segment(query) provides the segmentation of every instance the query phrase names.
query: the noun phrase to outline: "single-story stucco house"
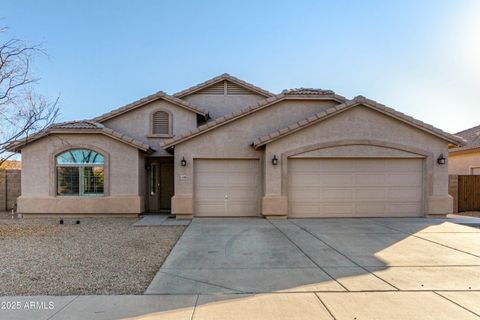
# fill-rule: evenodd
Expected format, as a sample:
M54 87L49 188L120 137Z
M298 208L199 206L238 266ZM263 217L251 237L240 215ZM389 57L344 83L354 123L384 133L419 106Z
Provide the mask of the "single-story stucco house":
M195 216L264 216L269 218L302 217L417 217L452 213L452 198L448 193L448 172L447 159L449 147L464 146L464 140L362 96L350 100L329 90L303 88L286 90L279 94L274 94L227 74L212 79L172 95L159 92L90 120L60 123L9 146L10 150L22 153L22 194L18 200L18 211L25 214L102 214L129 215L147 212L171 211L178 218L191 218Z
M455 134L456 135L462 137L467 142L465 146L451 148L449 151L449 174L454 175L480 175L480 125L478 126L464 130Z

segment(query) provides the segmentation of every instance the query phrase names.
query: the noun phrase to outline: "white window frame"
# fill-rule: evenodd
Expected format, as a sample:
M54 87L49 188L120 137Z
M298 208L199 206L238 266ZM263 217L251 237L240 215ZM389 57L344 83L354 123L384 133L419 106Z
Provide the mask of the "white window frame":
M73 148L72 150L89 150L100 154L103 158L104 164L94 164L96 163L88 164L60 164L57 162L57 158L69 150L65 150L59 153L54 157L55 165L55 195L59 197L104 197L106 193L106 173L105 171L106 167L105 165L106 157L104 154L90 148ZM58 167L73 167L79 169L79 190L78 195L66 194L59 194L58 189ZM95 194L91 193L84 193L84 167L102 167L103 171L103 192Z

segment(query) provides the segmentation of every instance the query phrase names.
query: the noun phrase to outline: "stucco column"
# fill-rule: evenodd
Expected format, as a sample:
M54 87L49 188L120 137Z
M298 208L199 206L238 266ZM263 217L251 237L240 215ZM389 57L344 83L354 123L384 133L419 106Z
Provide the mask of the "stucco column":
M432 185L432 194L428 198L428 216L444 216L447 214L453 213L453 197L449 194L448 185L448 161L444 164L437 164L437 158L442 154L446 157L448 156L448 150L446 147L443 153L436 154L435 154L432 160L433 170L432 168L433 179L427 179L427 181L431 181Z
M269 150L267 145L265 152L264 162L265 174L265 195L262 200L262 214L269 219L279 219L286 218L288 214L288 200L287 196L282 194L282 173L286 168L287 162L281 159L283 155L275 153L275 150ZM271 162L275 155L277 162L276 166Z
M177 219L192 219L194 210L193 205L193 160L190 154L184 153L182 152L182 148L178 148L175 152L174 158L175 194L172 198L171 202L172 210L172 214L175 214ZM182 166L182 161L184 158L186 162L186 166Z

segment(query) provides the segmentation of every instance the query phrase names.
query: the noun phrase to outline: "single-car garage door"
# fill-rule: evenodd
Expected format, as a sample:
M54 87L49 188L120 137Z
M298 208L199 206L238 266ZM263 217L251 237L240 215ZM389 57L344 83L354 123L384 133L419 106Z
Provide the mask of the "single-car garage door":
M194 179L195 191L194 199L196 216L258 216L260 211L259 206L259 198L260 173L258 160L242 160L224 159L220 160L202 159L198 159L194 161L194 169L195 175Z
M393 217L422 216L423 211L422 188L422 159L359 159L336 158L332 159L289 159L288 169L289 173L288 187L289 197L289 217Z

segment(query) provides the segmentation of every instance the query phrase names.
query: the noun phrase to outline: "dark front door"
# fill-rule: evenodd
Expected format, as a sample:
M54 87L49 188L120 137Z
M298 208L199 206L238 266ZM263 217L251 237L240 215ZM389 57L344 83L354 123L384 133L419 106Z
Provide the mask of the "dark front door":
M170 211L171 207L171 198L174 194L174 174L173 157L158 157L154 158L148 158L147 161L148 177L147 181L148 185L147 187L148 211L151 212L155 212Z

